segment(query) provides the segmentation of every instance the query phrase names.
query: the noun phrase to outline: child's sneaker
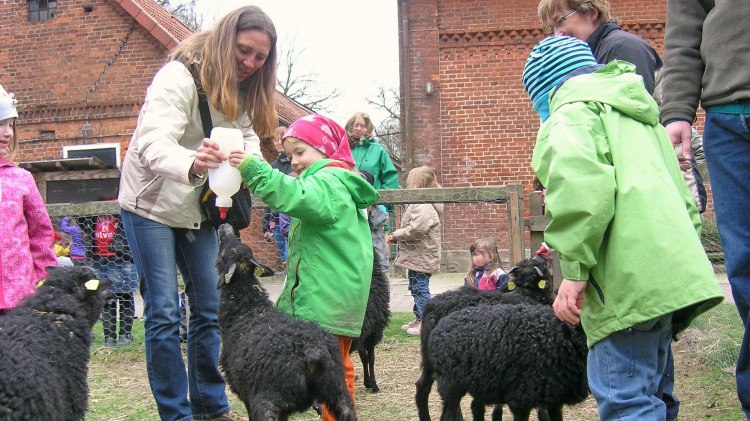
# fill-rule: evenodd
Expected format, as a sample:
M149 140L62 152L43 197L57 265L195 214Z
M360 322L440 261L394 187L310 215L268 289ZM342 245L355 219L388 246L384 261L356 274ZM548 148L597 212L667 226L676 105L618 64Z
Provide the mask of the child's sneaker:
M414 320L406 324L405 324L400 327L402 330L406 330L413 327L419 320L415 319Z
M132 342L132 336L130 335L120 335L118 339L117 345L122 347L130 345Z
M106 337L105 339L104 346L107 347L115 347L117 344L117 342L115 338L110 337Z
M416 320L414 325L406 330L406 333L412 335L420 335L421 329L421 320Z

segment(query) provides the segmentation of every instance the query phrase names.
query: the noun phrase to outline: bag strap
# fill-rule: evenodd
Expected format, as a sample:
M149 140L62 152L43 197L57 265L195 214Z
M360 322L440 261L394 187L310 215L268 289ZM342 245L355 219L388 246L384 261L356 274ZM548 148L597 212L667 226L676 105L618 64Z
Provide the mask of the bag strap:
M196 87L199 100L199 109L205 138L209 138L213 127L212 121L205 91L203 90L197 68L193 63L189 65L186 65L192 76L193 76Z

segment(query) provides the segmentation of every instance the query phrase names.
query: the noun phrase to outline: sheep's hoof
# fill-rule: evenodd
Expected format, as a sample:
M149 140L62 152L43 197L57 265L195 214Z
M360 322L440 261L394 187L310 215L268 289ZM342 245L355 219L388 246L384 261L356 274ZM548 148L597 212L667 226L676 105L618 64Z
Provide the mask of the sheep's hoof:
M375 393L379 393L380 391L379 387L376 385L371 386L373 387L367 386L364 388L374 394Z

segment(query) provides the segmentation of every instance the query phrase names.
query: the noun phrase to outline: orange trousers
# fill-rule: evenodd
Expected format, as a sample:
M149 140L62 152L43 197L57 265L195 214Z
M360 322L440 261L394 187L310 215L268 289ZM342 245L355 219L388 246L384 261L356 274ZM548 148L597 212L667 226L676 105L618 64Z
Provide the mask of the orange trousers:
M342 359L344 368L345 381L353 402L355 402L355 372L353 363L350 357L350 351L352 343L352 337L340 336L336 335L338 340ZM323 409L322 418L323 421L336 421L336 419L332 412L328 410L327 405L322 405Z

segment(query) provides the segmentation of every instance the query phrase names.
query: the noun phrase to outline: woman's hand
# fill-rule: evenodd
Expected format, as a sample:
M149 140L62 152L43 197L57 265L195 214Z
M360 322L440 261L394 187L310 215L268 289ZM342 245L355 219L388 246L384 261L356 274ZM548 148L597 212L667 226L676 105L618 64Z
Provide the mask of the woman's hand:
M214 169L218 167L220 163L228 158L221 152L217 143L207 138L204 138L200 147L199 147L195 156L193 165L191 170L193 174L204 174L210 169Z

